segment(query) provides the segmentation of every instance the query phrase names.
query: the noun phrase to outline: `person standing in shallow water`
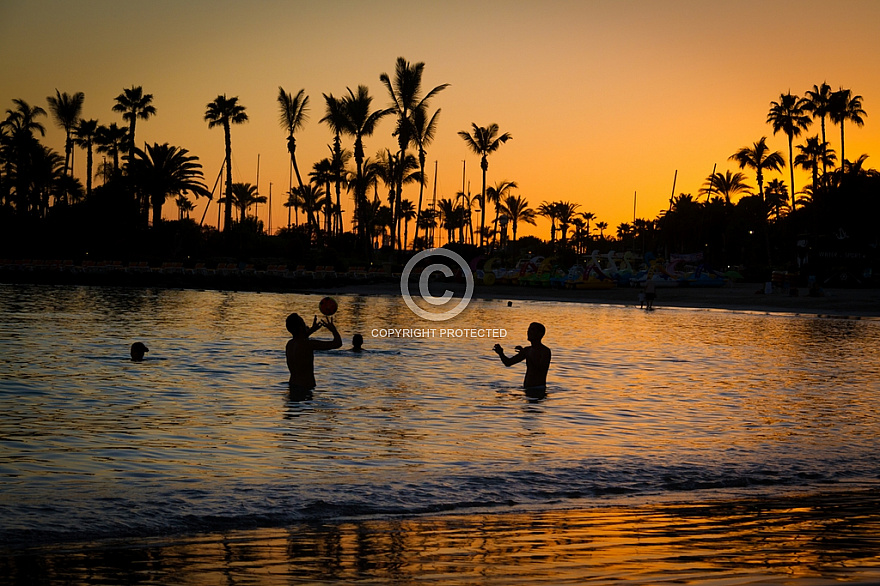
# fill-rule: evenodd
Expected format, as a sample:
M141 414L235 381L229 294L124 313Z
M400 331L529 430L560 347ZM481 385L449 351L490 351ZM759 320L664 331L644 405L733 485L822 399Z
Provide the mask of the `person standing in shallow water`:
M316 317L311 327L307 327L301 317L297 313L292 313L287 317L286 326L292 337L286 345L286 360L290 375L289 383L291 392L307 393L316 387L316 381L314 371L314 351L336 349L342 346L341 336L330 318L318 322ZM327 328L333 335L333 340L312 340L308 337L322 327Z
M552 355L551 350L541 342L546 330L542 324L534 322L529 325L526 338L531 342L531 346L524 347L516 346L517 355L508 358L499 344L495 345L493 349L499 356L505 366L509 367L522 361L526 360L526 371L523 386L527 394L543 395L546 391L546 379Z
M144 358L144 354L150 351L143 343L139 342L135 342L130 349L131 360L137 362L141 362Z

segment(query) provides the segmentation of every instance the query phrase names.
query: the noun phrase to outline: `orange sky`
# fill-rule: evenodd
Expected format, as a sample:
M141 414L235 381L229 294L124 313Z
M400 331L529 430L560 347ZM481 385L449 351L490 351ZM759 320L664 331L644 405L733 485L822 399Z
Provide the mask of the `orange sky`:
M633 194L637 191L637 217L654 218L667 206L677 169L676 193L696 193L712 170L736 170L727 157L766 134L772 147L787 155L787 139L765 123L770 101L790 90L797 95L826 80L835 90L842 85L865 97L866 126L846 128L848 159L867 152L869 168L880 166L877 100L880 95L879 1L822 2L594 1L445 1L441 3L326 1L161 1L157 2L6 0L0 6L0 96L4 112L16 97L43 106L55 90L86 93L84 116L106 123L123 121L110 109L122 88L137 84L153 95L158 116L137 124L137 143L168 142L199 156L210 188L220 168L224 151L222 129L209 130L203 119L206 104L222 93L238 96L251 121L233 129L234 180L254 183L260 154L260 193L273 195L273 231L286 222L285 195L290 177L285 132L278 126L277 86L294 93L303 87L310 98L310 122L297 136L299 166L305 171L326 154L332 135L318 120L324 115L322 93L344 94L346 86L368 85L378 107L389 105L378 75L393 72L396 57L425 62L425 85L452 84L431 103L442 110L438 135L428 154L429 166L438 161L438 197L452 197L461 187L464 160L472 193L480 190L479 158L467 151L457 131L494 122L515 137L490 158L488 183L514 179L532 206L559 199L576 202L613 228L633 218ZM396 146L389 117L365 143L368 155ZM46 143L63 152L63 132L47 120ZM548 238L550 224L543 219L524 231ZM839 128L829 127L829 142L839 153ZM84 151L77 152L77 176L84 177ZM409 187L403 196L417 200L418 187ZM795 183L798 190L810 179L800 172ZM200 219L206 200L200 199L193 217ZM165 217L176 217L176 207L169 200ZM216 224L216 204L205 221ZM260 206L260 218L267 222L266 206ZM779 177L789 183L787 168ZM348 227L350 197L345 204Z

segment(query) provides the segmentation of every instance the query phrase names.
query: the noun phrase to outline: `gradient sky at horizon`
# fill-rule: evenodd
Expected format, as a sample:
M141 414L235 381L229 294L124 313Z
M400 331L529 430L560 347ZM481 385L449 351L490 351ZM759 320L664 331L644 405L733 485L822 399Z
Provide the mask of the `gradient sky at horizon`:
M212 187L224 157L223 130L206 128L204 107L219 94L239 97L251 120L232 129L234 180L254 183L260 155L260 194L273 194L272 230L288 222L283 203L290 179L285 133L278 124L277 87L294 93L303 87L310 98L310 120L297 137L299 167L305 174L327 151L333 135L318 121L324 114L323 92L338 96L362 83L368 86L376 108L389 105L378 75L393 72L397 56L425 63L424 85L452 84L431 103L442 110L437 138L428 151L430 196L436 160L438 197L452 197L462 188L463 160L471 193L482 189L478 157L467 150L457 131L495 123L515 137L490 157L487 183L513 179L534 208L543 201L570 200L608 224L610 233L633 218L633 195L637 193L637 217L652 219L667 208L677 170L675 193L697 193L712 169L738 171L728 156L763 137L788 159L787 138L765 123L770 101L789 91L801 95L816 83L849 88L864 97L865 127L846 126L846 156L851 160L864 153L875 156L880 142L874 102L880 94L880 75L874 67L880 57L880 2L869 0L722 3L678 0L445 1L441 3L270 1L242 2L197 0L138 3L108 1L5 0L0 7L0 100L4 112L16 97L46 108L46 98L57 90L86 93L83 116L104 123L123 122L110 108L123 88L138 84L154 96L157 116L137 124L137 143L168 142L201 157L208 186ZM365 141L367 155L396 146L390 117ZM45 143L63 153L64 132L47 119ZM519 232L549 238L549 222L543 218ZM828 141L840 155L840 128L828 125ZM84 177L84 151L76 153L76 175ZM810 179L800 171L794 180L799 191ZM176 218L177 208L169 199L164 216ZM344 201L346 228L352 214L350 197ZM192 217L200 219L206 200L199 199ZM407 187L403 196L416 201L418 187ZM768 177L789 181L788 169ZM217 224L215 204L205 222ZM266 206L260 206L260 218L267 222ZM818 122L806 134L818 134Z

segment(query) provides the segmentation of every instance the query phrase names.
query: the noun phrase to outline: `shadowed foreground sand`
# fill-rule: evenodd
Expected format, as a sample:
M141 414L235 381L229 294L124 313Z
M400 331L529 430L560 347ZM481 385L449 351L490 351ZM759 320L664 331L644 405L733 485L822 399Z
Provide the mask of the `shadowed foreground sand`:
M845 582L867 584L880 582L880 498L876 492L835 490L820 494L738 498L717 493L713 499L691 503L609 504L580 510L500 511L398 519L303 523L295 526L210 533L193 536L62 545L16 552L0 551L0 573L9 584L58 583L93 584L147 583L226 584L356 583L361 584L628 584L686 583L695 585L768 584L812 586Z

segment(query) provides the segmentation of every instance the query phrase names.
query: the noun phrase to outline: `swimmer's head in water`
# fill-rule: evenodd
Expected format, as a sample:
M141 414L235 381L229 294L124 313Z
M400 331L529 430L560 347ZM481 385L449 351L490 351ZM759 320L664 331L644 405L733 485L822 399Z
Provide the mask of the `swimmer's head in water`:
M529 326L527 333L527 339L530 341L540 341L544 336L546 331L544 325L540 323L536 322L532 322Z
M306 326L304 321L301 316L296 313L291 313L286 320L286 328L292 335L297 336L302 332L306 331Z
M130 352L132 361L139 361L143 360L145 353L150 351L142 342L137 342L132 344Z
M360 334L354 334L352 338L352 343L353 347L358 348L360 348L363 344L363 336Z

